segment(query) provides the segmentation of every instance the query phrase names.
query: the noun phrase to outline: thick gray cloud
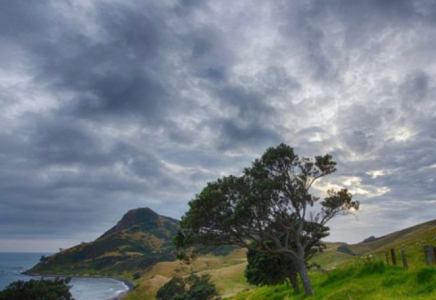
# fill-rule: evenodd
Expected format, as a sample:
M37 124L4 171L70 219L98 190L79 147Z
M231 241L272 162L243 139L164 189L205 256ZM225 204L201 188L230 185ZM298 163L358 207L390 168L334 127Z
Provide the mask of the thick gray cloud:
M327 188L347 186L363 204L357 219L351 216L333 222L331 239L354 242L371 235L380 235L433 218L436 212L436 113L436 3L432 1L274 1L157 1L78 0L42 2L19 0L0 3L0 205L0 250L52 250L95 238L117 221L127 209L148 206L162 214L179 218L187 208L187 203L207 182L227 174L238 174L268 147L284 142L296 148L298 155L309 156L331 153L338 162L338 172L316 184L315 192L322 195Z

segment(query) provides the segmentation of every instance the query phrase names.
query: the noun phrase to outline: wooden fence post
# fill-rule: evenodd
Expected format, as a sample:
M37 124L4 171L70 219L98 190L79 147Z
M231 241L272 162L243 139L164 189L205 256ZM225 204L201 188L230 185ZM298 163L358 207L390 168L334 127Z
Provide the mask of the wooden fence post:
M389 258L388 253L385 253L386 263L388 266L389 264Z
M433 255L434 259L435 265L436 263L436 247L433 247L434 257Z
M403 248L402 247L401 253L403 265L403 268L408 269L408 265L407 258L405 253L405 249Z
M435 262L435 252L433 247L431 246L425 246L424 249L425 257L427 265L433 265Z
M382 261L382 255L383 254L379 253L379 259L381 263Z
M390 249L392 262L393 265L397 265L397 263L395 249L393 248Z

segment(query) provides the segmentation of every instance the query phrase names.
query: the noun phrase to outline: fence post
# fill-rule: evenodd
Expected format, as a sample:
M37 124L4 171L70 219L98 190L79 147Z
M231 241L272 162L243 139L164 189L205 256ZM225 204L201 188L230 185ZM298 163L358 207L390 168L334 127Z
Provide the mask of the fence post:
M436 247L432 247L433 249L434 254L433 252L434 257L433 255L434 259L434 263L436 264Z
M402 247L401 253L403 265L403 268L408 269L408 265L407 258L405 253L405 249L403 248Z
M383 254L379 253L379 259L381 263L382 261L382 255Z
M385 252L386 264L389 265L389 258L388 253Z
M425 257L427 265L433 265L435 262L435 252L433 247L431 246L425 246L424 249Z
M390 249L391 254L392 262L393 265L397 265L397 263L395 249L393 248Z

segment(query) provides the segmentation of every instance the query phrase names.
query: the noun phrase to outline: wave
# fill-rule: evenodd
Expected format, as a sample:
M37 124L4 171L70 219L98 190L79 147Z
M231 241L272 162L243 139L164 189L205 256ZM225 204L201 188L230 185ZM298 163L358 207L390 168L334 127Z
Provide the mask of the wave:
M115 298L125 292L127 291L125 290L117 290L114 294L104 300L111 300Z
M124 282L120 281L125 289L123 290L126 291L130 289L128 285Z
M123 293L124 293L130 290L129 286L124 282L122 280L118 280L114 278L109 278L112 280L118 282L116 283L121 283L122 287L122 289L117 289L113 288L109 289L112 291L113 289L114 293L111 296L105 299L106 300L111 300L115 298Z

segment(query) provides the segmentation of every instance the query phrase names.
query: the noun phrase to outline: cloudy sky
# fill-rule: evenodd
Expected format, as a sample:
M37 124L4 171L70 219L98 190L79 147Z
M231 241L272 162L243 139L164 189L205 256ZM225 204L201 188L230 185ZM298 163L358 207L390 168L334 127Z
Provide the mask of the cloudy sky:
M331 240L357 242L371 235L379 236L436 217L436 0L401 1L397 0L266 1L254 0L227 1L187 0L60 0L47 1L0 1L0 251L51 251L94 239L120 219L128 209L147 206L161 214L178 218L186 211L188 202L206 183L223 175L238 174L269 147L284 142L294 147L300 156L309 156L330 153L338 163L338 172L318 182L314 192L321 193L330 187L348 187L362 203L362 209L357 215L340 218L331 223Z

